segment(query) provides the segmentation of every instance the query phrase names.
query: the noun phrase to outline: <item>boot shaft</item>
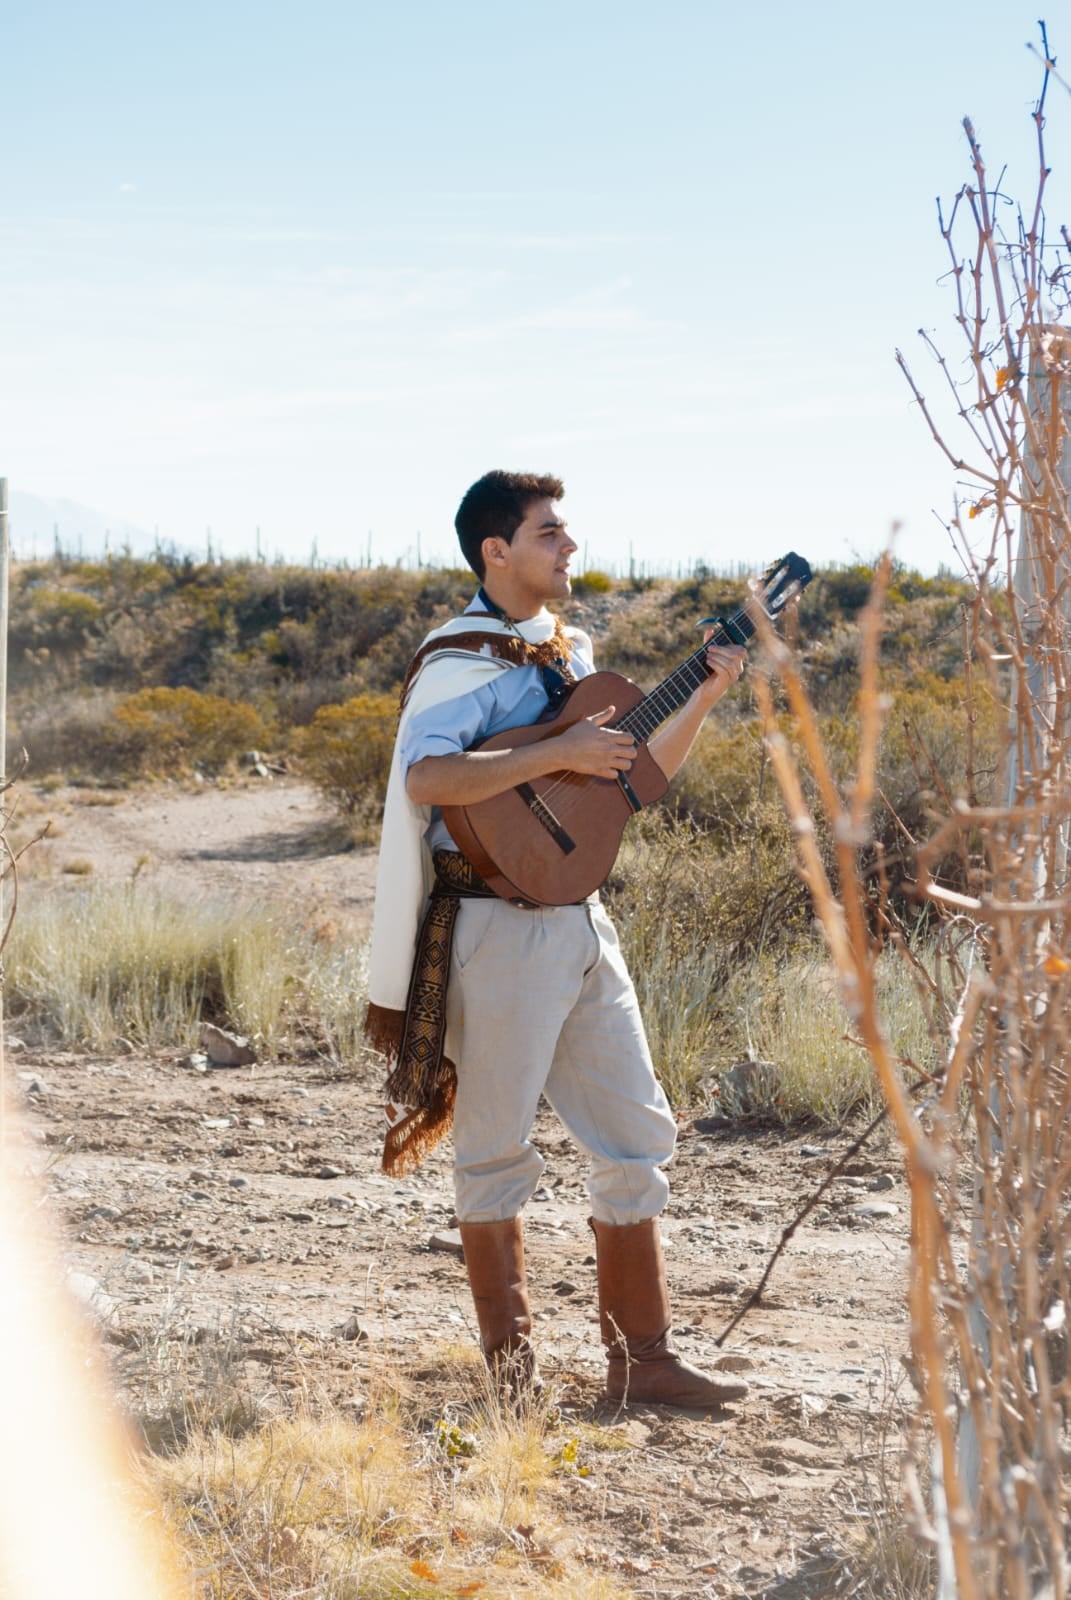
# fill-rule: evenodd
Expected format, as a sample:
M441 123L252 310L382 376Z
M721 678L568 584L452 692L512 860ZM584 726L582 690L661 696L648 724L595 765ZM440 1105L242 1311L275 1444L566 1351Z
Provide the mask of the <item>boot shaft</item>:
M460 1224L465 1265L473 1298L484 1353L489 1356L497 1351L510 1348L513 1343L531 1333L531 1317L527 1285L522 1226L519 1217L497 1222Z
M591 1225L596 1241L597 1268L601 1338L611 1355L625 1347L634 1354L640 1347L668 1349L671 1314L658 1219L650 1219L634 1225L612 1226L591 1219Z

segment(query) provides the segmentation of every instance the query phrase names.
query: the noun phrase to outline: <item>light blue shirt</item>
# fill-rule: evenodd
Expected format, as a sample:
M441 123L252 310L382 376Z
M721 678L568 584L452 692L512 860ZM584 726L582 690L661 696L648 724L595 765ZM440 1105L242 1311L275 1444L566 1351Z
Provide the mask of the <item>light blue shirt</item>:
M474 744L504 730L535 723L547 708L548 698L538 666L517 666L508 668L476 689L433 706L410 719L401 742L400 759L403 771L424 758L458 753L470 749ZM584 633L575 639L569 667L577 679L595 672L590 641ZM443 822L439 808L433 808L431 820L425 837L430 849L457 849Z

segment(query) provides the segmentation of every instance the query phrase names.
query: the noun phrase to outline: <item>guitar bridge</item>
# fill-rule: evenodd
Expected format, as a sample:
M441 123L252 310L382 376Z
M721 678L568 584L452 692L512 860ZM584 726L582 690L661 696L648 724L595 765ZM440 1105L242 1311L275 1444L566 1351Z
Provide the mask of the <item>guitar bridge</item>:
M516 786L516 790L532 814L551 836L565 855L570 854L576 847L575 842L569 835L551 809L527 782Z

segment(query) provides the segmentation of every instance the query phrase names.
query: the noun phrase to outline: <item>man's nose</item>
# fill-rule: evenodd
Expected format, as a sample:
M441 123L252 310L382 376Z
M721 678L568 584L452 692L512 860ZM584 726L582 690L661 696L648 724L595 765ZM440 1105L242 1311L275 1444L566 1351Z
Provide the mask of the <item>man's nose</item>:
M567 533L563 541L563 550L571 554L575 552L578 548L578 544Z

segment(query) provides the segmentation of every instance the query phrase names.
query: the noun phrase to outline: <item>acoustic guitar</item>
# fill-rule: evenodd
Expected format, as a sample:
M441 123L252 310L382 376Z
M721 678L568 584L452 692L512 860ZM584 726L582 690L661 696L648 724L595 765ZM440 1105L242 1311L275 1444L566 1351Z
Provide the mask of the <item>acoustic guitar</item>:
M754 634L756 608L774 620L811 580L810 566L792 551L765 570L746 605L729 618L706 619L713 635L649 694L621 674L600 671L579 680L552 714L534 724L500 732L479 743L481 750L509 749L554 738L581 719L595 715L611 703L617 708L612 728L629 733L637 741L637 755L629 771L612 780L571 772L554 772L467 806L443 806L442 817L459 850L487 885L503 899L522 906L565 905L581 901L603 884L613 867L629 817L665 793L669 783L646 743L663 722L681 708L708 674L706 644L745 644Z

